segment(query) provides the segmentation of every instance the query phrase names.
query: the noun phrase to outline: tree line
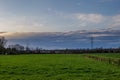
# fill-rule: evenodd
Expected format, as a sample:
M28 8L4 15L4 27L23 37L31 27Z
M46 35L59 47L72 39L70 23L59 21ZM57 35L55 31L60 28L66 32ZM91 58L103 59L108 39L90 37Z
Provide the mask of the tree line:
M78 54L93 53L120 53L120 48L100 48L88 49L90 48L84 49L60 49L50 50L38 48L34 49L30 49L29 46L25 47L19 44L15 44L7 46L8 47L5 46L7 42L7 40L5 39L6 38L1 36L0 39L0 54L3 55L10 55L25 54Z

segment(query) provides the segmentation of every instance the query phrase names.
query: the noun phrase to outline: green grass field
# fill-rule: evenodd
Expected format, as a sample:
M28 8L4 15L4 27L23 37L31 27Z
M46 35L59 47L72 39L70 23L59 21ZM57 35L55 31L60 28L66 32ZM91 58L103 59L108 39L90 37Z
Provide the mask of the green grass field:
M0 55L0 80L120 80L120 67L104 63L105 62L99 62L92 59L89 59L82 56L84 55L72 54L48 54L44 55L40 54L42 55Z

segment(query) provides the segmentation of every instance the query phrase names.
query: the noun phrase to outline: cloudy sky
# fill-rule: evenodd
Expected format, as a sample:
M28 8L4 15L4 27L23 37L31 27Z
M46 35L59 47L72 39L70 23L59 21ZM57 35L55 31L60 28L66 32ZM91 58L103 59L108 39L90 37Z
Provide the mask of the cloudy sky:
M120 0L0 0L0 36L5 36L5 37L8 41L8 45L15 44L21 44L25 46L28 44L32 47L39 47L48 49L69 48L90 48L91 44L90 43L91 36L95 37L94 38L94 47L108 47L106 48L115 47L120 47L120 35L119 37L120 31Z
M120 30L91 30L92 31L88 30L79 30L77 31L61 32L2 32L1 31L0 36L6 36L4 37L8 40L7 45L20 44L25 46L29 45L29 47L33 48L40 47L38 48L49 49L63 49L68 48L72 49L85 48L91 48L91 37L93 37L93 42L94 48L102 48L100 47L107 48L116 48L120 47Z
M103 29L120 29L120 0L0 0L0 32L63 32L80 30L84 30Z

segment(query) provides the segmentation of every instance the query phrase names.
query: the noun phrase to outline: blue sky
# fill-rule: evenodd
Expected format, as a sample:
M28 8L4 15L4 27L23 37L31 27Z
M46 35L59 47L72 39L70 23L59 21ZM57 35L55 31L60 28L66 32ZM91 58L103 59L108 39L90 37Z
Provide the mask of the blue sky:
M120 4L120 0L0 0L0 32L42 32L56 32L73 31L80 30L107 29L120 29Z

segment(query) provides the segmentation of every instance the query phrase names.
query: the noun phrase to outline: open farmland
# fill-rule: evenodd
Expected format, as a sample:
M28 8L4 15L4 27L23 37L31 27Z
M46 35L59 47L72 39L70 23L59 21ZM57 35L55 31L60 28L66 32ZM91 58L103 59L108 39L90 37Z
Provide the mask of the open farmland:
M99 62L95 60L83 57L83 55L77 54L47 54L45 55L0 55L0 80L120 80L120 67L109 64L107 64L103 62Z

